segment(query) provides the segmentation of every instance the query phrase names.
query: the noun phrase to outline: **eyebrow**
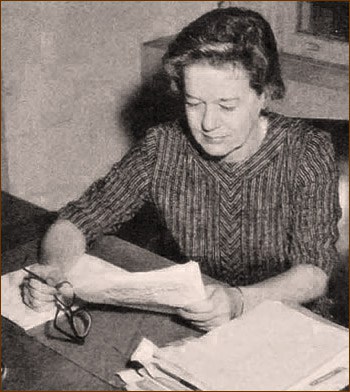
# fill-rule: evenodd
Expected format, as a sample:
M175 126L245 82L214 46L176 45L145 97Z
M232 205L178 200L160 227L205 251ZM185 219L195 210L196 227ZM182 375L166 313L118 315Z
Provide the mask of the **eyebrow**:
M237 97L231 97L227 98L221 98L215 101L216 102L223 102L227 103L228 102L239 101L239 98ZM185 93L186 98L194 99L203 102L203 100L197 97L191 95L187 93Z

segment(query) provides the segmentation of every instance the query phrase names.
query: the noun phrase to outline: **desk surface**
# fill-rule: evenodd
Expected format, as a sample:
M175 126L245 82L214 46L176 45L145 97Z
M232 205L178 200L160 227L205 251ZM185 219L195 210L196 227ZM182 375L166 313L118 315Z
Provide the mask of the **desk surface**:
M2 388L8 390L110 390L121 389L122 385L114 373L125 366L133 350L142 336L150 338L157 344L161 345L186 336L199 333L166 315L129 310L115 307L95 307L90 308L93 320L92 329L84 345L79 346L53 338L50 334L50 323L33 329L26 333L7 319L2 318L2 358L9 371ZM55 218L53 214L22 200L2 192L2 274L16 270L24 266L25 257L29 256L27 264L35 263L38 247L38 242L47 226ZM106 237L95 244L92 253L130 270L145 270L160 267L171 262L145 250L113 237Z
M93 320L93 326L84 346L78 346L56 338L51 334L50 323L37 327L26 333L9 321L2 318L2 358L9 370L8 376L2 386L3 390L119 390L124 387L115 372L125 367L132 352L142 337L146 337L159 346L184 337L201 334L187 326L179 320L167 315L131 310L114 307L95 307L90 308ZM104 237L92 248L91 253L131 271L148 270L163 267L172 263L161 257L115 237ZM24 267L25 256L29 256L27 264L35 263L38 245L38 240L41 236L46 218L40 210L40 220L31 220L25 211L26 222L29 222L29 237L23 238L23 226L19 240L11 238L11 244L2 248L2 274ZM20 203L15 215L21 217L20 210L25 204ZM4 238L4 223L3 226L3 239L12 236L8 230ZM52 214L48 214L48 220L52 220Z
M42 344L37 338L31 334L26 333L16 325L2 317L2 359L8 369L7 377L3 383L2 389L7 390L110 390L115 389L111 385L90 373L58 353L51 348ZM23 265L24 255L33 255L37 247L37 241L33 241L2 254L2 273L18 269Z
M55 334L51 322L25 332L8 320L2 318L2 358L9 369L7 377L3 385L3 390L103 390L122 389L123 385L114 373L124 368L141 338L145 337L160 345L189 336L199 335L200 333L187 326L179 320L167 315L131 310L108 306L91 306L90 310L93 321L92 329L83 346L78 346L64 340ZM91 253L131 271L149 270L170 265L171 262L146 250L114 237L104 237L92 248ZM2 253L2 274L24 267L24 257L29 256L27 264L35 263L38 245L38 240L33 240Z

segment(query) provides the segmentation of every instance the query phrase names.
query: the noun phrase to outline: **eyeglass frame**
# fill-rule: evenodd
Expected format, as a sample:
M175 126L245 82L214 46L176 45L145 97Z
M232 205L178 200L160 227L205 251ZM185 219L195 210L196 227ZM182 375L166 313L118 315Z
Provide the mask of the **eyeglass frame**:
M86 310L79 307L74 310L72 308L74 304L76 297L73 286L68 280L57 283L54 287L58 292L64 284L68 284L72 288L73 292L72 300L70 305L67 305L59 299L58 294L54 294L55 301L56 307L56 313L54 319L53 325L58 331L71 339L74 338L78 344L83 344L86 338L90 331L92 323L92 319L90 313ZM78 312L83 312L87 316L88 322L88 326L85 333L82 335L78 333L73 321L74 314ZM75 337L73 337L59 327L57 322L60 311L63 311L68 319L69 323ZM29 269L23 266L23 270L36 279L45 284L48 285L48 281L44 278L38 275ZM25 263L27 261L28 255L25 259Z
M55 301L56 305L56 312L53 324L58 331L71 339L74 338L78 343L83 344L91 329L92 319L90 313L85 309L79 307L73 310L74 305L76 297L74 290L73 291L73 295L70 306L65 303L59 298L58 294L54 294ZM74 315L79 312L83 312L87 318L88 322L88 326L84 334L79 334L73 322ZM63 311L68 320L71 329L74 335L74 337L59 327L58 322L60 311ZM67 284L73 289L72 284L68 281L63 281L54 286L58 292L63 285Z

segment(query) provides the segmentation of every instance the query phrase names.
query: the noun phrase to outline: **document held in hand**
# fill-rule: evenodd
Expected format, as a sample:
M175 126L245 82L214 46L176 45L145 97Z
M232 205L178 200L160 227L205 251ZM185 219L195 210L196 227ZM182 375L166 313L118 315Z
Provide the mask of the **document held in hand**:
M68 273L67 278L72 284L77 295L82 299L89 302L117 305L133 307L164 312L173 312L175 308L180 307L205 299L206 295L198 263L191 261L184 264L176 264L172 266L147 272L129 272L93 256L84 255Z
M97 257L84 254L67 274L65 278L73 284L76 295L87 302L108 304L138 308L155 311L171 313L174 309L205 298L205 291L198 263L192 261L148 272L129 272ZM51 309L44 312L33 311L22 302L20 285L27 274L24 270L17 270L1 277L1 314L26 330L30 329L54 318L55 312L54 302Z
M201 337L188 340L181 344L170 345L163 348L158 348L145 338L130 359L139 362L143 365L143 372L124 371L120 376L125 379L129 390L136 390L141 384L141 390L147 385L155 384L154 388L160 388L158 384L165 390L170 390L167 385L177 385L177 390L188 390L267 391L334 391L345 387L349 382L349 337L348 330L331 323L305 310L292 308L279 302L270 301L261 304L246 314L211 331Z

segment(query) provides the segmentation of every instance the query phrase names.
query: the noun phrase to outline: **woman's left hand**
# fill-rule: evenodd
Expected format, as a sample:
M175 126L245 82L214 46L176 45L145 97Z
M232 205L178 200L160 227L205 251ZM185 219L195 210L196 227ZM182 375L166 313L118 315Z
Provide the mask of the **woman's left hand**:
M178 309L177 314L189 321L194 326L202 330L209 331L227 322L241 314L243 307L243 299L240 291L233 287L227 287L220 285L207 285L206 287L207 299L190 305L184 308Z

